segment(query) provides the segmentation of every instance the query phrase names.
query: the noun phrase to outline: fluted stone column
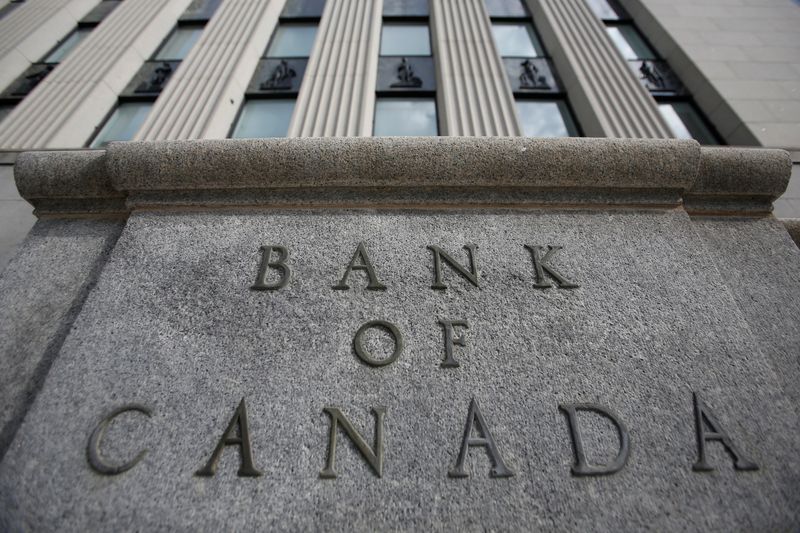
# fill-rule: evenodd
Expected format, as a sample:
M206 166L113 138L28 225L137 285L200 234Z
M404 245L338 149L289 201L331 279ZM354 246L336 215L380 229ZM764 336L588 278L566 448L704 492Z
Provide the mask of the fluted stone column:
M27 0L2 19L0 19L0 90L5 89L33 63L41 60L43 56L76 27L78 21L100 2L100 0ZM9 2L6 0L0 3L0 7Z
M383 0L327 0L317 37L300 91L288 135L292 137L331 136L371 136L375 99L375 87Z
M513 94L491 33L491 23L482 0L431 0L431 9L434 51L438 65L438 94L440 121L444 135L467 136L510 136L521 135L521 130L515 112Z
M275 27L286 0L225 0L208 24L199 41L183 61L159 97L152 111L136 136L138 140L225 138L242 102L246 88Z
M640 83L621 56L608 35L603 24L590 9L584 0L527 0L533 14L538 30L548 49L570 97L570 101L586 135L622 138L668 138L672 136L660 115L654 100Z
M116 104L119 95L141 66L153 53L170 31L191 0L125 0L46 78L25 98L3 122L0 132L0 146L13 149L48 148L71 148L84 146Z

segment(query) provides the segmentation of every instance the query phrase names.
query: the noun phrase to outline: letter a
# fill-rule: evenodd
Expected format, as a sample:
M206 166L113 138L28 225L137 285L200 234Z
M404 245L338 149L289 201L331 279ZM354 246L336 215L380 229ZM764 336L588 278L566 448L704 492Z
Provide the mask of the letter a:
M238 474L241 477L257 477L263 474L254 467L249 435L248 422L245 403L245 399L243 397L235 413L206 465L194 474L198 476L209 477L214 475L216 470L217 462L225 446L235 445L240 447L241 462ZM236 428L238 428L238 437L236 434Z
M693 471L712 471L715 469L707 463L705 455L705 443L708 441L720 441L723 445L728 453L734 458L734 468L737 470L759 470L758 465L746 459L734 445L730 438L722 428L717 420L710 412L698 394L693 394L694 400L696 431L699 459L693 466ZM706 430L707 424L711 431Z
M514 472L507 468L501 456L488 427L479 409L477 401L473 398L471 401L460 452L455 467L449 471L448 476L456 478L465 478L470 476L463 467L468 454L468 447L473 446L480 446L485 448L492 464L489 477L514 477ZM481 437L472 437L472 430L476 421Z
M386 286L381 283L377 278L374 268L368 256L364 243L360 242L355 253L350 262L339 284L334 286L333 289L338 290L347 290L350 288L347 284L347 280L352 270L365 270L370 281L366 289L373 290L385 290ZM360 260L360 264L356 263Z

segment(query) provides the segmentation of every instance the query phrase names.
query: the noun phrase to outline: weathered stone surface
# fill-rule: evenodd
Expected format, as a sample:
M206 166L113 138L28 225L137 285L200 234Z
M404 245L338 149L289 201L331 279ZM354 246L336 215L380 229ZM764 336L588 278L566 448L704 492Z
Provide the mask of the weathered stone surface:
M42 220L37 222L19 248L16 255L0 276L0 399L0 458L5 452L29 405L41 386L54 359L98 273L121 230L122 222L95 220Z
M758 340L763 352L772 360L777 372L777 376L795 407L800 411L800 274L800 251L793 243L780 221L772 217L759 218L695 217L693 222L728 286L749 326L750 331Z
M800 246L800 219L782 219L781 221L789 234L797 245Z
M74 530L439 529L788 530L800 524L798 422L762 340L719 266L723 244L709 251L683 211L363 211L133 214L0 468L0 529ZM630 431L631 456L622 471L611 476L575 477L569 473L573 458L568 427L558 404L593 402L617 412ZM318 479L328 453L326 405L339 407L372 446L375 407L386 406L383 478L377 477L340 430L335 480ZM486 452L474 446L465 465L470 479L451 479L471 398L476 398L505 462L516 476L490 479ZM706 444L713 473L693 472L697 451L692 393L698 392L739 449L761 469L737 472L719 442ZM234 448L224 450L215 478L193 476L208 460L243 396L246 400L255 465L263 477L238 478L239 457ZM404 335L405 348L395 363L379 368L364 365L352 351L353 335L364 322L379 319L392 321ZM117 463L149 450L140 464L119 476L100 476L87 466L86 443L96 423L115 408L135 401L152 409L152 417L126 413L110 427L101 452ZM259 246L275 244L289 247L292 279L279 291L252 291L260 263ZM480 289L444 265L445 291L434 291L430 245L439 246L466 265L466 244L477 244ZM581 287L536 289L531 255L524 245L563 245L551 264ZM583 433L590 461L603 464L616 454L614 429L586 415ZM366 273L354 270L347 290L334 290L361 240L386 291L366 291ZM459 368L440 368L445 355L440 319L469 320L468 347L454 347ZM771 228L752 228L752 238L770 237ZM388 347L371 337L369 347Z

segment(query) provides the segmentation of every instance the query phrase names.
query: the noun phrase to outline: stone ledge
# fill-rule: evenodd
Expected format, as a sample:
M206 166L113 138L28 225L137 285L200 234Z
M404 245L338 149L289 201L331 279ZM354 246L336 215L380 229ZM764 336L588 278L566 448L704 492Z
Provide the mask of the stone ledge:
M387 205L411 207L447 203L462 205L591 205L679 206L682 200L692 212L752 214L771 211L771 203L786 189L791 171L790 157L782 150L723 148L702 148L692 140L632 140L589 138L548 139L513 137L471 137L393 138L353 137L325 138L169 141L112 143L107 150L22 153L14 170L20 194L36 206L37 214L125 212L140 206L209 207L220 205L268 206L298 203L309 206L343 204L370 207L373 192ZM350 191L347 197L337 198L337 191Z

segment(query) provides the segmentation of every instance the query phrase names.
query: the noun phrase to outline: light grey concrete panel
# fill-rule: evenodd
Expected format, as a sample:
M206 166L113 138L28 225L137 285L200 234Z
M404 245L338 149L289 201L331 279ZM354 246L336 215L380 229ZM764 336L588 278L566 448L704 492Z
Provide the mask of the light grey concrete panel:
M122 224L118 222L74 219L70 220L43 220L36 223L0 277L0 398L0 458L4 454L27 409L40 388L54 359L98 273L105 261L107 251L119 234Z
M800 299L797 295L800 288L800 251L794 244L782 223L773 217L759 218L699 218L694 218L694 223L707 246L749 325L751 331L758 339L763 351L773 362L780 381L796 408L800 411Z
M799 525L798 419L783 393L761 334L754 334L715 257L710 255L683 211L616 211L380 212L366 211L133 214L0 468L0 528L46 530L381 530L392 529L643 530L791 530ZM616 411L630 430L632 452L626 468L612 476L574 477L570 473L573 456L567 424L557 405L591 401ZM373 446L374 407L386 406L384 477L377 478L340 431L336 480L319 479L327 451L328 422L323 407L338 406ZM720 443L707 444L713 474L692 471L697 455L691 392L698 392L741 451L761 467L755 472L736 471ZM508 479L489 478L490 465L483 448L473 447L466 465L470 479L449 479L462 439L469 401L475 397L506 463L517 475ZM246 398L255 463L263 477L237 478L237 450L226 449L213 478L192 475L207 461L242 397ZM390 319L403 333L406 346L396 362L378 369L364 365L352 351L353 335L362 323ZM124 414L110 427L101 450L110 461L125 461L146 447L143 462L119 476L98 476L86 463L86 446L92 430L109 411L134 401L152 409L152 417ZM292 276L286 289L253 292L261 245L287 245ZM446 291L432 291L433 270L429 245L438 245L463 262L469 243L478 245L479 289L445 266ZM531 257L523 244L564 246L552 264L580 288L535 290ZM604 462L615 453L614 429L585 415L584 439L593 462ZM360 241L364 242L385 291L367 291L364 271L352 272L347 291L334 290ZM439 319L468 320L467 347L455 347L459 368L440 368L445 353ZM373 338L369 347L383 354L390 346ZM770 238L770 227L751 236Z

